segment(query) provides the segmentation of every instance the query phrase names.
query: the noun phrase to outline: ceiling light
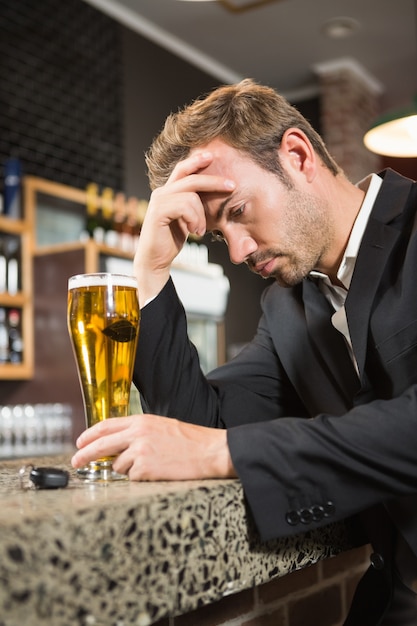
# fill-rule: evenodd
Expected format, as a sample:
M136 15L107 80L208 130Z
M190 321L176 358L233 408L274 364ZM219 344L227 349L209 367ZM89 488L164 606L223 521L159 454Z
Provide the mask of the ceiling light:
M234 12L245 11L245 10L254 8L278 0L220 0L221 3L228 9Z
M234 12L238 12L257 7L269 3L280 0L216 0L226 8ZM182 1L214 1L212 0L179 0Z
M370 150L375 153L387 156L400 157L417 157L417 97L411 106L377 118L370 130L364 135L364 144Z
M332 39L340 39L349 37L356 33L360 28L360 23L356 20L352 18L348 17L337 17L329 20L322 25L322 30L324 34L328 37Z
M363 140L366 147L374 153L386 156L401 157L417 157L417 96L415 96L412 104L407 107L384 115L377 118L369 130L365 135ZM417 0L414 1L414 17L417 27Z

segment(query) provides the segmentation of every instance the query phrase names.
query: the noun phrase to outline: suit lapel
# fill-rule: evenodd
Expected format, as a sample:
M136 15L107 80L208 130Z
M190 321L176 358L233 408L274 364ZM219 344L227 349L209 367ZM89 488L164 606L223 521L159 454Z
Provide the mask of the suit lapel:
M364 372L366 354L369 320L373 301L384 270L387 259L399 235L398 231L389 228L379 222L371 220L367 229L356 264L351 284L346 301L345 306L351 340L360 375L362 380ZM361 279L355 280L355 273Z
M357 386L358 380L352 364L347 356L343 338L328 330L330 312L327 303L315 284L308 279L295 287L286 289L275 285L270 286L279 292L276 298L265 299L264 312L268 319L268 323L273 331L273 341L280 360L294 388L311 416L324 412L341 415L352 407L352 393L348 380L356 379ZM349 373L345 376L336 360L340 350L346 357L345 363ZM324 335L320 332L326 327ZM330 351L331 356L326 358Z
M359 251L352 280L345 305L351 339L356 360L361 378L363 377L365 364L369 320L374 299L385 268L386 263L400 234L400 230L387 225L403 211L413 182L398 175L391 170L387 170L383 175L384 181L371 214Z
M306 321L310 338L326 363L329 371L329 376L334 379L350 405L355 394L359 388L359 381L344 338L339 331L334 328L331 321L333 310L324 296L320 291L313 280L305 280L303 284L303 295L305 306Z

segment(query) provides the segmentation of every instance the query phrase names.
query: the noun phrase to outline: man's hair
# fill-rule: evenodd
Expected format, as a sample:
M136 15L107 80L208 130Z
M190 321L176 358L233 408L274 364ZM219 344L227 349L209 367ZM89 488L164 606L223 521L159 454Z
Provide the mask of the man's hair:
M341 170L329 153L321 137L299 111L272 88L258 84L250 79L246 79L237 84L221 86L182 109L169 115L161 132L154 140L145 157L151 189L162 186L167 180L177 162L186 158L191 149L204 145L216 138L220 138L234 148L248 155L263 168L277 174L286 186L291 185L279 161L277 151L286 130L292 127L302 130L310 141L315 151L327 168L336 176Z

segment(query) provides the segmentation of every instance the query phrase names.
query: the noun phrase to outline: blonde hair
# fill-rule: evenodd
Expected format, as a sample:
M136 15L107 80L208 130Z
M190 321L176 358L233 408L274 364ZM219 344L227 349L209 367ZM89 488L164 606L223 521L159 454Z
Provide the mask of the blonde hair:
M222 86L199 98L183 109L169 115L162 130L154 140L145 157L151 189L162 186L168 178L177 162L186 158L191 149L201 146L219 137L231 146L247 154L263 168L277 174L286 185L291 185L279 161L277 152L284 134L288 128L295 127L303 131L325 166L336 176L341 171L329 153L321 137L299 111L272 88L258 84L250 79L246 79L237 84Z

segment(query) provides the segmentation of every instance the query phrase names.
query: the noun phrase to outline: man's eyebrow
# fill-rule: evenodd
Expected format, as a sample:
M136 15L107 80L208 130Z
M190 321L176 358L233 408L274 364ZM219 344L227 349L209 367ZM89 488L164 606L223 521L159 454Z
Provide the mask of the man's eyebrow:
M215 216L216 221L220 221L226 208L227 208L227 205L232 199L233 194L229 196L222 202L221 202L220 206L216 214L216 218Z

